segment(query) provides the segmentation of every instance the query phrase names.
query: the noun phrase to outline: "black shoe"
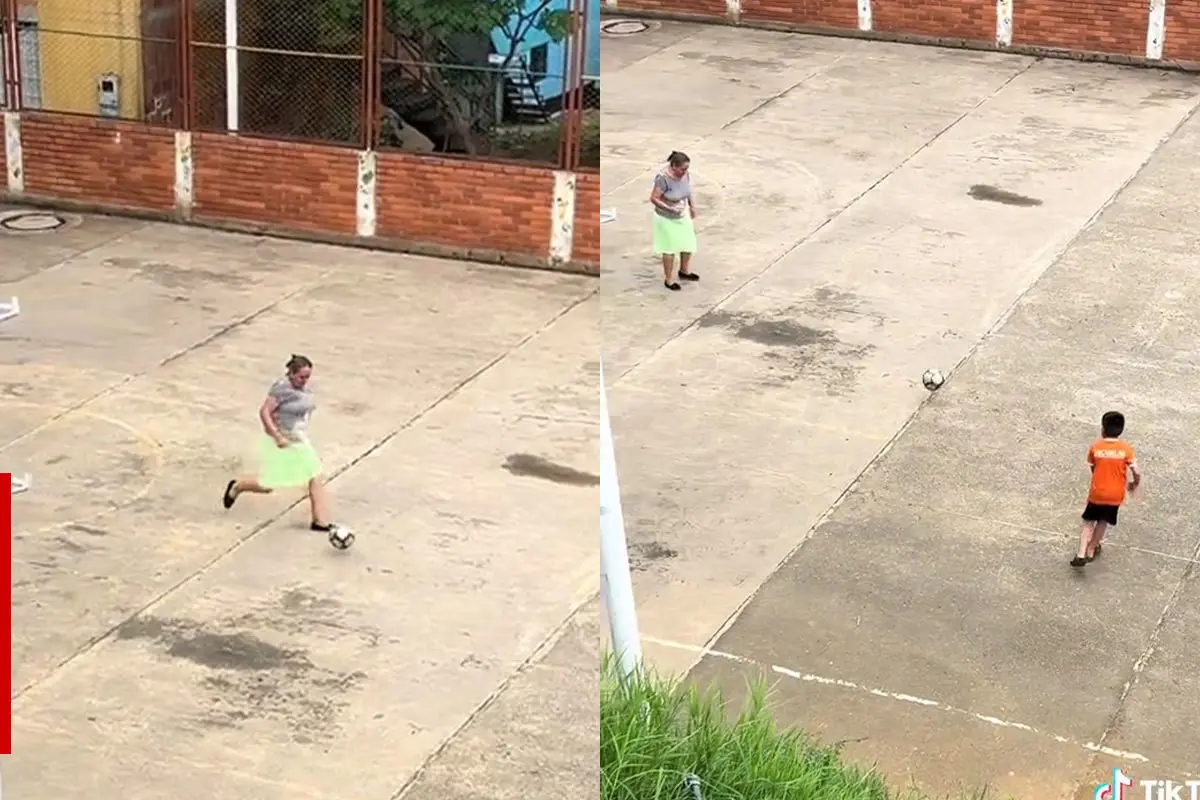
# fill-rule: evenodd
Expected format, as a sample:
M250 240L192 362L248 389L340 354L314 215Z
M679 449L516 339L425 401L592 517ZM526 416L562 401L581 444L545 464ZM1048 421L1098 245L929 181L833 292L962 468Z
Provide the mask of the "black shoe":
M688 281L699 281L700 277L697 273L691 272L685 272L681 271L678 275L680 279Z
M223 497L223 505L226 510L232 508L237 498L237 494L235 490L236 484L236 480L230 480L227 485Z
M313 520L310 524L310 530L317 532L328 533L334 529L335 525L324 523L319 523Z
M681 285L677 282L672 283L664 281L664 286L672 291L681 291Z
M1071 560L1070 565L1073 567L1080 568L1086 565L1090 561L1086 558L1077 556Z

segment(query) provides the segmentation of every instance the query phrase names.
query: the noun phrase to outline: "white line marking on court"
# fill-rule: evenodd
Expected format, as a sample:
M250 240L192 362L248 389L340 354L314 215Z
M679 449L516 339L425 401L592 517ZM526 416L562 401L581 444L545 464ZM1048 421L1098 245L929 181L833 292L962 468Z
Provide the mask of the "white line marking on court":
M702 657L706 655L741 664L755 666L798 681L841 688L899 702L920 706L971 718L998 727L1019 730L1045 737L1061 743L1124 760L1149 763L1150 759L1140 754L1111 748L1093 742L1081 742L1058 735L1045 732L1026 724L961 709L931 699L868 687L854 682L807 673L776 665L766 665L745 657L705 647L694 646L650 636L643 636L644 641L664 647L696 653Z
M1061 539L1065 541L1074 541L1078 539L1078 535L1031 526L990 518L986 518L954 510L938 509L937 512L961 518L1027 532L1042 534L1055 539ZM1104 545L1105 549L1111 548L1129 550L1166 559L1181 561L1187 563L1200 563L1200 559L1178 555L1132 545L1106 541ZM918 506L913 503L909 505Z

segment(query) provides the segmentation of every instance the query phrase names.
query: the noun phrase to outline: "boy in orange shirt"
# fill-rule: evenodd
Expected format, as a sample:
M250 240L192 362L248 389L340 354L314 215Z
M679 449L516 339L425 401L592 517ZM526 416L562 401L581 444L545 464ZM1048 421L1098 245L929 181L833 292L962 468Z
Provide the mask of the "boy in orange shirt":
M1108 526L1116 526L1119 508L1125 499L1127 486L1135 490L1141 481L1141 474L1136 463L1133 447L1120 438L1125 428L1125 418L1120 412L1110 411L1102 416L1102 438L1091 445L1086 459L1092 470L1092 478L1086 506L1082 516L1084 522L1077 556L1070 561L1072 567L1082 567L1101 554L1101 541Z

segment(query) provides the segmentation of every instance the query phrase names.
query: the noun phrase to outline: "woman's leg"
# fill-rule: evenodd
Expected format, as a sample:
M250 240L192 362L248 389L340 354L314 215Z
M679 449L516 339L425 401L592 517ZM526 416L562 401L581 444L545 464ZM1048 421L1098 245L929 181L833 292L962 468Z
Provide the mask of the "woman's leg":
M273 492L273 489L263 486L256 477L243 477L235 480L233 487L233 492L234 496L245 492L261 494L269 494Z
M662 258L664 281L664 286L673 291L677 291L681 288L674 275L675 257L673 254L669 254L663 253Z
M679 278L686 280L699 280L698 274L692 272L689 268L692 253L688 252L681 252L679 258L680 262L679 269Z
M328 489L322 484L321 475L310 480L308 484L308 496L310 501L311 515L311 523L313 528L323 530L330 526Z
M223 497L223 505L225 509L230 509L234 504L238 496L244 492L264 494L270 494L272 489L262 486L258 479L253 477L243 477L230 480L227 485Z

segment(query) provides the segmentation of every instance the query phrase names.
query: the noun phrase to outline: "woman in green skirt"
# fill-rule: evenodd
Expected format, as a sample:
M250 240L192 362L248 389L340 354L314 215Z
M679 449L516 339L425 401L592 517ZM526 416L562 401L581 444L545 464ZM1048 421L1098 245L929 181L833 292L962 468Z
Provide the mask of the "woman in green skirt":
M678 278L683 280L698 281L700 276L690 270L690 260L696 249L696 239L694 224L696 213L689 177L690 159L685 153L675 151L670 154L666 167L656 175L650 200L655 210L654 225L654 245L656 254L662 258L665 287L675 292L682 288L675 278L675 260L678 255L679 265Z
M313 368L311 360L302 355L293 355L286 365L286 374L272 385L259 411L259 417L264 433L260 440L260 470L258 476L230 480L224 492L223 505L227 510L232 507L241 493L269 494L277 489L306 487L311 507L311 530L329 533L334 526L329 517L328 497L321 479L322 467L320 459L307 434L308 423L315 406L312 394L308 387Z

